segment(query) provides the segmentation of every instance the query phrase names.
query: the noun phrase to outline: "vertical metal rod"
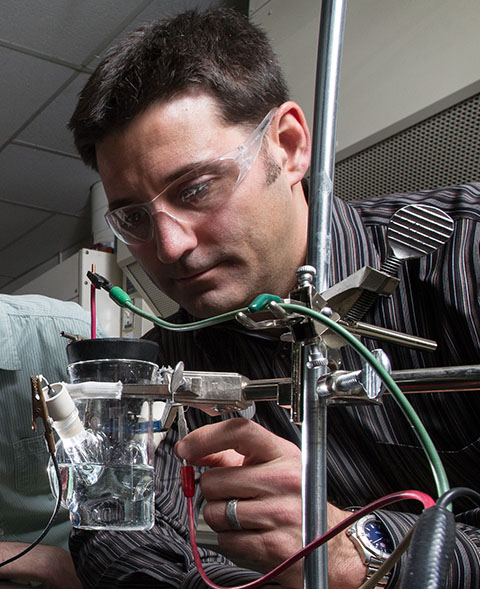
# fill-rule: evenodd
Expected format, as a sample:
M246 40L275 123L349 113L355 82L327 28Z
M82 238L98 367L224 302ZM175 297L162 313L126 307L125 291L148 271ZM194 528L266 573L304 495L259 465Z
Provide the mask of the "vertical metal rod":
M303 347L303 398L302 451L303 528L303 542L305 546L327 530L326 463L326 435L327 419L326 400L317 396L316 391L318 378L325 373L325 365L311 366L311 356L318 356L319 352L326 358L326 351L317 345L308 344ZM327 548L325 544L304 558L303 583L305 589L328 588Z
M336 133L336 113L346 0L322 0L317 63L310 190L308 242L306 263L316 268L315 287L320 293L328 287L331 258L331 222ZM326 364L303 370L304 419L302 429L303 490L303 531L304 543L308 543L327 530L326 453L327 410L326 401L316 395L316 384L320 376L326 373ZM304 587L310 589L328 587L327 550L325 546L304 559ZM310 352L305 349L305 357Z
M329 271L331 259L331 218L336 136L336 123L337 101L346 0L323 0L322 4L320 24L315 95L309 209L307 264L314 266L317 271L315 285L318 291L322 292L328 287Z

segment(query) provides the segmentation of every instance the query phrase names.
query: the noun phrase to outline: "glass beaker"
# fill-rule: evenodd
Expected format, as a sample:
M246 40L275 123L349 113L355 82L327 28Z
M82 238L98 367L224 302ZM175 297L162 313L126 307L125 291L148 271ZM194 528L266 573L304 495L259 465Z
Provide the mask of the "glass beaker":
M77 528L97 530L101 529L118 530L148 530L154 525L154 474L153 461L155 449L153 435L152 401L142 397L119 397L99 391L97 383L149 384L156 381L158 365L150 360L152 356L156 359L157 344L140 340L127 340L128 347L137 341L141 350L129 351L129 355L150 356L149 360L134 358L96 357L91 356L123 355L127 353L124 348L118 349L119 340L106 340L84 340L70 344L66 349L70 359L76 360L67 366L70 383L81 387L71 387L70 393L85 431L79 452L66 451L65 444L58 444L56 454L62 481L62 502L69 509L72 525ZM54 468L49 468L52 487L58 492L58 483ZM155 350L146 349L149 353L145 355L145 344L154 344ZM81 348L82 342L89 342L88 347ZM68 349L71 345L77 345L74 351ZM82 353L77 355L80 346Z

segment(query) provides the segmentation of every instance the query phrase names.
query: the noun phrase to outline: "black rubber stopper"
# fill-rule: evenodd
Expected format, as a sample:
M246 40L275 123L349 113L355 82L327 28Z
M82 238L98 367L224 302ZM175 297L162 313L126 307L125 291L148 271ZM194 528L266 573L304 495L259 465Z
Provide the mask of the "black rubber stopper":
M73 341L67 345L67 355L69 363L73 363L81 361L105 359L118 359L141 360L156 363L159 350L158 344L152 341L143 339L117 338L98 338Z

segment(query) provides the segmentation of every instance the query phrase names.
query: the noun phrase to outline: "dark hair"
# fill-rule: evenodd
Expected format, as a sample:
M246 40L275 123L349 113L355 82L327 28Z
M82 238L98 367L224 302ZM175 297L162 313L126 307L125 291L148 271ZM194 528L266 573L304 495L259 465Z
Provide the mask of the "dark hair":
M220 115L226 124L257 124L270 109L288 100L288 90L280 67L266 34L240 13L230 9L218 8L200 12L192 10L167 19L158 20L139 28L111 49L87 82L80 95L79 101L69 124L74 136L75 144L84 162L96 169L95 144L111 132L121 127L156 101L165 101L195 86L216 99Z

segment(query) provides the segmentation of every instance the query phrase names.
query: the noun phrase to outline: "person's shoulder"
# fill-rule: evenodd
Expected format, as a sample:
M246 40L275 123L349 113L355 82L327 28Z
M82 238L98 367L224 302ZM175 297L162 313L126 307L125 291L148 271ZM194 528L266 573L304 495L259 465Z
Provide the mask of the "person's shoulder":
M378 196L373 198L355 201L349 203L362 217L365 223L378 223L384 220L388 221L391 215L400 208L412 204L420 204L438 207L457 220L465 218L480 222L480 181L466 184L438 188L427 190L421 190L404 193L396 193Z

